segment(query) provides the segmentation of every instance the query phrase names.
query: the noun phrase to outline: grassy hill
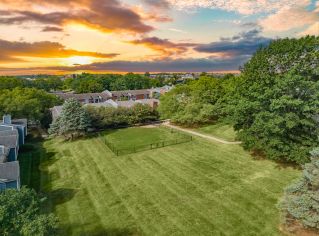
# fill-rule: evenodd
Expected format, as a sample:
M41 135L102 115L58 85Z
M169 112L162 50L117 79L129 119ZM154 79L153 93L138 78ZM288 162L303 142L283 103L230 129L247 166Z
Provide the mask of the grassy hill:
M36 152L27 152L20 155L23 183L47 194L48 198L42 211L53 212L60 218L61 228L61 235L225 235L278 235L279 216L276 204L285 186L298 176L299 172L290 168L282 168L273 162L265 160L255 160L238 145L228 145L211 142L198 138L191 142L117 157L108 148L98 136L71 142L65 142L60 139L54 139L35 143L38 148ZM126 137L140 139L139 133L146 134L135 130L133 136L129 134L122 136L122 142L127 142Z

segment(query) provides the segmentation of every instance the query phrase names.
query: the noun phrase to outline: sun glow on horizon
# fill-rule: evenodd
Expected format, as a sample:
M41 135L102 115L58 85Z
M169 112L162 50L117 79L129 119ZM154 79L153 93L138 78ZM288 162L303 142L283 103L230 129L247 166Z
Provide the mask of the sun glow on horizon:
M93 57L85 56L73 56L65 59L63 64L69 66L83 65L90 64L94 62L94 58Z

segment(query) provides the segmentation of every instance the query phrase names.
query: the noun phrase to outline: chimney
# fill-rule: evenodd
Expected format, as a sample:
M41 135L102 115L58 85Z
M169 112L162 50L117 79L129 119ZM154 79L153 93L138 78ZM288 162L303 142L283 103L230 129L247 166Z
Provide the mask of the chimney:
M6 124L12 124L11 117L11 115L4 115L3 118L3 123Z

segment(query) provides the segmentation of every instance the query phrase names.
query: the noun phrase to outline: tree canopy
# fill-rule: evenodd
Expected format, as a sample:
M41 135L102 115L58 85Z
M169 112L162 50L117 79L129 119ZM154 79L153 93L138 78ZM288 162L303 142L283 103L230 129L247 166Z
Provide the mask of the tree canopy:
M170 118L173 122L191 126L217 120L222 115L222 102L231 87L228 80L219 79L203 76L198 80L189 82L188 84L178 86L169 92L164 96L161 97L161 103L159 107L159 111L162 118L166 119Z
M235 129L239 132L239 138L243 141L244 145L247 149L260 151L271 159L303 163L307 161L309 151L315 147L318 143L319 127L318 123L314 118L319 112L319 37L309 37L297 39L282 39L274 41L267 47L258 50L252 58L243 68L240 82L232 95L233 99L228 101L229 114L234 124Z
M26 118L31 121L36 122L40 122L44 125L51 122L49 114L50 114L49 108L62 103L62 101L54 95L48 94L47 92L33 88L15 88L11 90L6 89L0 91L0 115L9 114L16 118Z
M57 235L57 226L58 222L56 217L52 214L47 215L43 214L40 214L40 207L41 201L37 195L34 190L32 190L25 188L20 189L22 190L9 189L4 191L0 191L0 235L7 236L5 235L26 236L36 236Z

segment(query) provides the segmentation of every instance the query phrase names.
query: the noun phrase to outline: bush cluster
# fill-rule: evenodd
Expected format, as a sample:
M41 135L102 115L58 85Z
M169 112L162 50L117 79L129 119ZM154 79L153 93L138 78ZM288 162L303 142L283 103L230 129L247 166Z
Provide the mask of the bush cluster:
M87 109L90 115L91 119L92 128L99 129L113 128L133 125L136 124L140 124L148 122L158 120L159 116L157 111L152 109L149 105L137 104L131 108L118 107L120 108L104 107L96 108L88 105Z

